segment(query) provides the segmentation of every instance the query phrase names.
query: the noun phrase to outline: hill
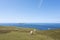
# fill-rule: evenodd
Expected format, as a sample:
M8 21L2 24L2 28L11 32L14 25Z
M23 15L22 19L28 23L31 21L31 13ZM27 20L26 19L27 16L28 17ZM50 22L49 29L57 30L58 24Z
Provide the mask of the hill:
M33 36L32 34L31 36L29 32L32 30L34 29L32 28L24 28L12 27L8 27L0 26L0 40L60 40L60 30L56 29L58 30L36 30L38 31L34 32Z

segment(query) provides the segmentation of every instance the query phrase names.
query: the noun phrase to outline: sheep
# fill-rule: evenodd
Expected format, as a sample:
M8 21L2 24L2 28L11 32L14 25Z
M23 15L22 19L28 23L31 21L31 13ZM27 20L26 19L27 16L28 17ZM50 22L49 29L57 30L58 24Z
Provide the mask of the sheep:
M30 31L31 36L33 33L33 31Z
M31 29L30 34L33 35L36 31L36 29L35 29L32 31Z

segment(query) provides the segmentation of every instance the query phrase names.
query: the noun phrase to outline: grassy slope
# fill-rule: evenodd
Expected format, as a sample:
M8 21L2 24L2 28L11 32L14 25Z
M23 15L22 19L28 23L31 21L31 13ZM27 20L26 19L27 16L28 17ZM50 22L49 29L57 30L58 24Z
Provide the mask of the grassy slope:
M22 28L10 27L0 27L0 40L56 40L54 39L59 40L60 40L60 30L54 30L42 31L37 30L36 34L35 32L34 35L31 35L29 34L30 30L34 30L32 29L26 28Z

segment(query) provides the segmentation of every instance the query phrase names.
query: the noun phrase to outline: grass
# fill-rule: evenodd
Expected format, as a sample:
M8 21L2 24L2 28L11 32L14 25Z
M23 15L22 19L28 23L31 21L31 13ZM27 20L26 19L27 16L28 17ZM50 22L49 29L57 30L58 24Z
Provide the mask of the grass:
M43 30L45 31L41 30L38 30L32 35L31 36L29 32L34 29L30 28L32 29L28 28L22 28L10 27L3 27L5 26L1 27L0 25L0 40L60 40L60 30Z

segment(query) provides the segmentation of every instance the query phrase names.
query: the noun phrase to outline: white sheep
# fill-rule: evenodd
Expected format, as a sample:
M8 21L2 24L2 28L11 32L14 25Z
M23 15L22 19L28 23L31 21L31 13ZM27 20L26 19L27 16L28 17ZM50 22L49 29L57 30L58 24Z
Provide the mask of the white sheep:
M31 29L30 34L33 35L36 31L36 29L35 29L32 31Z
M33 31L30 31L31 36L33 33Z

